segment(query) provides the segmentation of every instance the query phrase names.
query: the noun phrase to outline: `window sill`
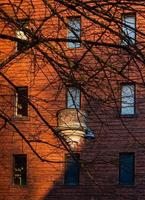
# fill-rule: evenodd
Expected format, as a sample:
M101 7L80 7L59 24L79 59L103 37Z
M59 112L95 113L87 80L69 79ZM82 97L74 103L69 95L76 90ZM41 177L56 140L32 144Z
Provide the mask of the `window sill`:
M76 47L78 48L68 48L66 49L70 52L76 51L79 52L83 49L80 47Z
M133 44L120 44L120 53L124 55L128 54L128 49L130 49L134 48L137 44L135 43Z
M136 45L136 42L132 42L134 43L130 42L131 43L128 42L124 43L120 43L120 46L123 47L131 47Z
M120 114L119 117L122 118L137 118L138 116L136 113L134 114Z
M127 185L119 184L116 186L123 188L133 188L137 186L135 184L131 185Z
M74 46L72 47L67 45L67 49L70 50L81 49L82 47L82 45L78 46Z
M29 116L13 116L13 120L18 121L29 121Z
M18 185L12 184L12 187L18 189L18 188L23 189L27 188L28 186L28 184L24 185Z
M73 187L77 187L81 185L79 184L73 184L75 185L71 184L73 185L69 184L71 185L67 184L62 184L66 187L71 187L69 188Z

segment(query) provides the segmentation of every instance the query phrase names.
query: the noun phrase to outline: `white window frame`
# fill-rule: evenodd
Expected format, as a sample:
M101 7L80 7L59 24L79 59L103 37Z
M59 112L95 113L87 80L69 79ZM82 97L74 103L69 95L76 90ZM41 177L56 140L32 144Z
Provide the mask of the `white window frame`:
M72 86L73 87L69 87L67 90L67 108L73 108L80 109L81 99L80 89L77 88Z
M80 43L79 41L81 36L81 18L79 17L72 17L68 18L68 27L67 38L68 40L71 39L78 40L78 43L77 41L73 42L68 41L67 43L68 48L79 48L81 44Z
M133 84L124 84L123 86L122 84L121 91L121 115L134 115L135 113L135 85Z
M135 44L136 40L136 15L131 13L126 13L128 14L123 14L122 17L122 35L123 37L121 45L122 43L122 45Z

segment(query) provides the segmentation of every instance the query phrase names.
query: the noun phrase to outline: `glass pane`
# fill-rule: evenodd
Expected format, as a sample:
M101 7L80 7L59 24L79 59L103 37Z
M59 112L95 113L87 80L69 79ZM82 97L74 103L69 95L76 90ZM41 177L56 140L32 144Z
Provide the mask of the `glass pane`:
M123 35L126 36L126 41L122 41L125 43L127 43L127 41L132 43L133 45L135 42L135 33L136 35L135 30L135 16L131 15L133 16L126 15L125 17L124 15L123 22L123 23L127 24L123 26Z
M27 86L25 87L17 87L16 100L16 116L28 116L28 99L27 101L28 97L28 88Z
M26 156L24 155L14 155L14 176L13 174L14 180L14 184L17 185L26 185L26 164L27 166Z
M27 40L27 37L23 31L17 30L16 33L17 38L24 40Z
M67 108L75 108L79 109L80 107L80 90L74 87L70 87L68 90L67 95Z
M76 40L80 39L80 28L81 30L80 23L80 18L72 18L68 20L68 27L69 25L68 32L68 39L72 39ZM68 46L69 48L73 48L80 47L80 42L68 42Z
M128 154L124 153L126 154L120 154L120 184L127 185L133 185L134 183L134 154L132 153Z
M67 164L66 162L65 175L65 184L70 185L78 185L79 183L79 177L80 167L79 163L76 162L71 156L67 156L66 159ZM79 154L77 154L75 155L78 160L79 158Z
M22 40L27 40L28 39L24 32L20 30L17 30L16 33L16 37ZM23 47L24 49L24 44L21 42L17 42L17 50L22 50Z
M134 91L134 85L126 85L122 86L122 92L121 97L122 95L121 108L121 114L134 114L135 111L134 106L134 102L135 104L134 100L135 96Z

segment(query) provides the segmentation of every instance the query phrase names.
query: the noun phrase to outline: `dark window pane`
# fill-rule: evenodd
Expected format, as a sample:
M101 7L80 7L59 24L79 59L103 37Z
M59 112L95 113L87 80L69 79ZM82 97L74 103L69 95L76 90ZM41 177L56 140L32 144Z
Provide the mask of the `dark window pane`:
M78 185L79 183L79 177L80 169L79 158L79 154L75 154L74 156L76 157L76 160L75 160L69 155L66 156L66 162L65 175L65 179L64 181L66 185ZM78 163L77 161L78 159Z
M16 33L16 37L19 39L21 39L21 42L17 42L17 50L19 50L19 51L23 49L25 46L23 41L26 40L27 40L27 36L25 34L22 30L17 30Z
M13 156L14 162L13 177L13 181L15 185L26 185L26 181L27 169L27 162L26 155L15 155Z
M22 50L24 46L23 43L17 42L17 49L18 51Z
M119 159L119 173L120 177L119 178L119 183L123 185L133 185L134 183L134 153L121 153Z
M16 115L19 116L28 116L28 87L19 87L17 88L16 101Z
M17 20L18 24L19 22L20 28L19 30L16 30L16 37L22 40L20 41L22 42L17 42L17 50L21 51L21 49L22 51L25 46L26 48L26 44L24 44L23 40L26 40L27 42L28 38L27 35L24 33L23 28L24 28L28 27L29 21L29 19L20 19L22 20Z

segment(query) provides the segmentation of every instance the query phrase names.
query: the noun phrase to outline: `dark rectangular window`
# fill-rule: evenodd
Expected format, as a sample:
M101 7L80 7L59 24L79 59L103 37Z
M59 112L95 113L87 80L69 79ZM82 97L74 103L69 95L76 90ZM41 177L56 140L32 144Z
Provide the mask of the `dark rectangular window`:
M122 84L121 91L121 115L134 115L135 113L135 85L133 84L124 84L123 86Z
M26 87L17 87L16 96L16 116L20 117L24 116L28 116L28 87L24 86Z
M136 18L135 14L123 14L122 17L122 24L123 22L122 29L122 37L123 35L122 45L135 44L136 36Z
M65 171L64 184L67 185L78 185L79 183L80 166L79 161L79 154L74 154L75 158L75 159L70 156L71 155L66 155L66 160Z
M80 43L81 31L81 18L79 17L70 17L72 18L68 18L68 34L67 36L68 40L76 40L74 41L68 41L68 47L71 48L76 48L80 47Z
M24 45L23 40L27 40L27 36L25 35L24 31L20 30L17 30L16 33L16 37L21 40L21 42L17 42L17 50L19 51L23 49L24 47Z
M119 156L119 184L122 185L134 185L134 178L135 168L134 170L135 166L135 162L134 153L120 153Z
M25 47L24 44L23 40L24 41L29 39L28 38L26 34L24 33L23 28L26 28L28 26L29 20L28 19L24 19L22 20L18 20L18 22L20 25L20 29L15 31L16 37L21 40L21 42L17 42L17 50L20 51Z
M75 108L79 109L80 107L80 90L78 88L74 87L69 87L67 93L67 108Z
M27 179L27 159L26 155L13 155L13 182L15 185L19 185L21 186L26 185Z

